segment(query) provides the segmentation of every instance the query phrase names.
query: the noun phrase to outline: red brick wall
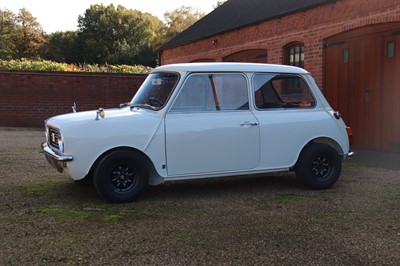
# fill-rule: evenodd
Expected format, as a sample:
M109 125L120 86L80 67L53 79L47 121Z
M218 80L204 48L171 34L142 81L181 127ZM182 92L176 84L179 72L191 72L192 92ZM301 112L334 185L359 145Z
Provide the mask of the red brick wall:
M45 119L58 114L68 113L72 111L71 106L76 103L78 111L96 109L100 107L107 108L116 107L121 103L130 101L147 75L110 74L92 73L57 73L0 71L0 126L7 127L42 127Z
M302 42L305 47L305 68L313 74L319 86L323 89L324 82L323 78L324 60L324 39L345 31L369 25L390 22L400 21L400 0L339 0L333 4L329 4L306 11L287 16L229 32L162 51L161 56L161 63L164 64L194 61L198 59L206 58L221 62L224 57L236 52L249 49L268 49L268 63L285 64L284 47L293 42ZM212 40L218 40L217 45L212 44Z

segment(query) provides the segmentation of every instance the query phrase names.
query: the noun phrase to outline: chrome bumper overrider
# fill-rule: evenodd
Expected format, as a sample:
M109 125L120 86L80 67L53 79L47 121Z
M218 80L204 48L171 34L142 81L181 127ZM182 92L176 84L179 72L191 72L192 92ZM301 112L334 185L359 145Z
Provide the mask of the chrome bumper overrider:
M45 142L41 144L42 150L42 151L45 155L46 158L50 165L57 169L59 172L63 172L63 168L67 167L66 166L66 162L74 160L72 156L58 154L51 149L49 147L47 143Z

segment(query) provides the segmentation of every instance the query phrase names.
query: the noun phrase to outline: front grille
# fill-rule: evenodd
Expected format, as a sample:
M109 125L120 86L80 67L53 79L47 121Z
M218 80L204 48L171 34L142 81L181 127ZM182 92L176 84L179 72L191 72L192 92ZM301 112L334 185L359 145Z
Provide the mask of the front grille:
M54 128L49 127L48 130L48 137L49 145L59 150L60 149L59 145L59 141L61 137L59 130L58 130Z

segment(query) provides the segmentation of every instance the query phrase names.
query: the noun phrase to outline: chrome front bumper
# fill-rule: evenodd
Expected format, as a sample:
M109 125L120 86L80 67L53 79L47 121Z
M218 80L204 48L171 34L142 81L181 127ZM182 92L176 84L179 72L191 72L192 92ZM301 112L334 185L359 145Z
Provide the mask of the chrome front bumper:
M51 166L52 166L60 172L63 172L63 168L65 168L67 164L66 163L73 160L73 157L71 156L58 154L51 149L50 148L46 142L45 142L41 144L42 150L47 160Z

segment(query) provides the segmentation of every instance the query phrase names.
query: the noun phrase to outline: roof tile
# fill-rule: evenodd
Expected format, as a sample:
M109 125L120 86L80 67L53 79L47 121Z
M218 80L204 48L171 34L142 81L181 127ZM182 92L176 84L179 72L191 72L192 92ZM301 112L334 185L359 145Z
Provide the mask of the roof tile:
M229 31L265 21L278 18L317 7L325 4L337 2L335 0L229 0L222 5L181 33L163 45L159 50L163 50L201 39L209 37Z

